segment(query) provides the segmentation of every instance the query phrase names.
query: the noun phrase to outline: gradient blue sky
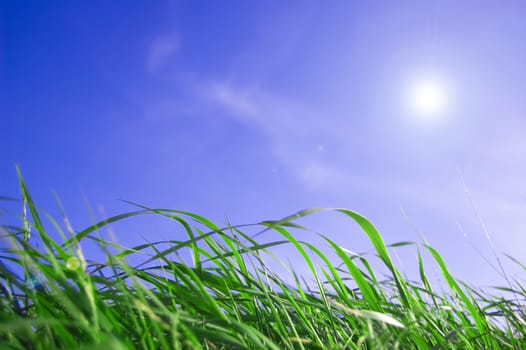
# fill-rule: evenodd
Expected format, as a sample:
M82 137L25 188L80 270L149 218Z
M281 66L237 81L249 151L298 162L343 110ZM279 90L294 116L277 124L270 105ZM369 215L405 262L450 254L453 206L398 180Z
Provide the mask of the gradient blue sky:
M121 198L148 205L193 211L224 223L227 217L235 224L280 218L307 207L347 207L371 218L388 243L419 240L417 229L443 254L454 275L475 283L492 284L498 277L475 251L493 259L478 217L484 221L497 250L526 261L526 7L525 1L363 1L324 1L214 1L2 1L0 24L0 194L18 196L15 163L19 163L37 203L51 211L56 207L51 190L58 192L77 230L92 222L82 199L87 198L97 219L134 209L116 199ZM407 91L412 81L432 76L444 83L448 108L429 120L408 109ZM322 214L307 221L348 249L360 252L369 248L358 229L340 216ZM140 222L115 233L120 243L142 242L141 234L151 240L173 238L175 230L165 223ZM400 261L409 271L415 263L413 249Z

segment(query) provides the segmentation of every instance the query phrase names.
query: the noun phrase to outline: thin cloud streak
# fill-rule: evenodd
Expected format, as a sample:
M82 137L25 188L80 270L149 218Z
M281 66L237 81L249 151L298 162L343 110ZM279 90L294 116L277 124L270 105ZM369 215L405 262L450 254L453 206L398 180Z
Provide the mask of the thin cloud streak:
M156 38L151 44L149 49L147 53L146 66L147 72L153 75L158 73L166 62L177 53L180 47L179 38L175 33L170 35L162 35Z

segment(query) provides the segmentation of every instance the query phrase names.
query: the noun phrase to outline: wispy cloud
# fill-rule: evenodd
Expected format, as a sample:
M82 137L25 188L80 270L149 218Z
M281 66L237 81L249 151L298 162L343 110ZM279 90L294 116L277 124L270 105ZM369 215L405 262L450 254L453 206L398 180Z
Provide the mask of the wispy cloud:
M259 117L260 112L253 99L253 95L250 91L244 90L244 91L235 89L227 82L213 82L206 86L203 91L205 96L215 102L229 109L233 115L243 120L248 121L260 122Z
M226 81L209 83L203 90L203 95L208 99L226 110L230 116L258 128L270 141L273 153L281 167L290 171L308 187L325 187L326 184L339 182L345 179L346 173L322 160L322 154L325 150L324 143L330 136L334 142L334 136L322 125L330 120L330 116L322 117L322 113L286 98L269 95L256 88L242 89Z
M147 60L146 65L147 71L151 74L155 74L159 71L169 58L176 54L179 49L180 45L179 36L175 34L171 34L169 35L162 35L157 37L151 44L147 53Z

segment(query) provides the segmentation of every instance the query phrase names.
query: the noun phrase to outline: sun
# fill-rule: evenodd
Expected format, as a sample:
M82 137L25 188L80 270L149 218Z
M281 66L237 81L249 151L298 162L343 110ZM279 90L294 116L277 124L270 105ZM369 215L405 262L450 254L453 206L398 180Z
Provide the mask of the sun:
M407 98L411 113L422 118L436 118L443 115L447 109L448 96L445 85L437 79L419 79L410 84L407 95Z

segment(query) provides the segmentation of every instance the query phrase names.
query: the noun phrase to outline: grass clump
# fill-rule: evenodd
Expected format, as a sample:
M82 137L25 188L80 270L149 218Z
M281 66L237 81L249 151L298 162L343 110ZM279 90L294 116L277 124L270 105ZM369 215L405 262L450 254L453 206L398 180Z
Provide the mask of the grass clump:
M428 251L438 266L448 287L449 292L436 292L429 283L420 250L418 254L420 282L405 280L394 264L380 234L367 219L354 211L343 209L313 209L303 211L279 221L268 221L253 225L220 227L203 217L183 211L145 208L113 217L79 232L68 231L68 237L52 217L48 217L51 226L65 238L61 244L52 238L40 217L45 215L36 207L24 182L20 176L23 206L21 227L3 226L3 236L10 241L10 246L2 250L0 265L0 349L424 349L523 349L526 341L524 298L526 291L518 280L502 289L511 297L491 296L454 279L438 251L425 244L421 248ZM338 259L330 259L315 245L298 239L294 232L305 228L295 223L297 219L324 210L336 210L358 224L369 239L379 260L390 273L380 281L370 259L351 254L326 236L321 235ZM103 239L96 232L110 223L146 214L163 216L172 221L186 234L186 239L146 243L129 249ZM288 244L300 254L311 274L309 283L293 272L288 282L271 270L266 262L272 248ZM93 261L84 257L81 247L86 240L95 241L106 257L102 261ZM265 243L259 240L265 235L249 235L246 231L256 229L262 232L275 231L282 239ZM39 237L43 245L38 249L29 243L30 233ZM140 264L126 262L137 256L146 256Z

